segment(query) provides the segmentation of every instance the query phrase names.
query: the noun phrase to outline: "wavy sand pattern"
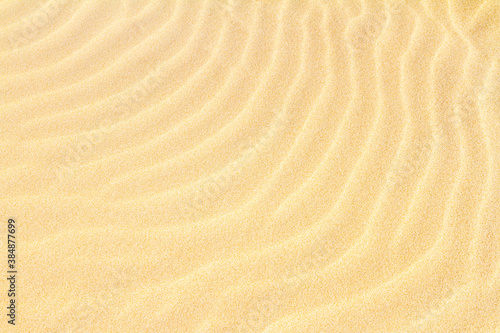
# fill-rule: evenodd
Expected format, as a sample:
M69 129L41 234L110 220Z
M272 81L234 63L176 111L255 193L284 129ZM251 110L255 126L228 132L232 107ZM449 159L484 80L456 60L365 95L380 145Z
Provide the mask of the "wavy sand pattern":
M283 1L250 0L106 1L49 0L45 1L3 1L0 6L1 217L6 229L7 218L16 218L19 260L17 326L7 325L4 314L1 332L355 332L500 332L500 2L495 0L404 1L339 0ZM2 289L2 307L9 303Z

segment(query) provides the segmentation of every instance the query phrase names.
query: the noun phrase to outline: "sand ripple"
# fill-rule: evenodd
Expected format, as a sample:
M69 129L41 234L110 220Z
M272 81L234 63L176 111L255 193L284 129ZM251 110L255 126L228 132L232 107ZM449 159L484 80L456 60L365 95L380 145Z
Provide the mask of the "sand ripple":
M500 332L500 1L349 1L345 0L275 1L209 0L200 1L92 1L50 0L42 2L5 1L0 4L0 91L2 174L0 181L2 218L15 217L19 223L20 286L18 332Z

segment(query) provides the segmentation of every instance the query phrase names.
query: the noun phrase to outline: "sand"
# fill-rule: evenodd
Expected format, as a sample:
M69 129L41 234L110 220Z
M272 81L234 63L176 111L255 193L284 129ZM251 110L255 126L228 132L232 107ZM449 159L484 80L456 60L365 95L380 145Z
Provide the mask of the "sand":
M500 332L500 2L496 0L400 1L350 0L216 0L148 1L46 0L36 1L6 0L0 3L0 194L4 277L16 276L1 283L2 332L191 332L195 333L266 332L358 333L371 332ZM15 317L9 316L11 299L15 301ZM7 296L13 283L16 296Z

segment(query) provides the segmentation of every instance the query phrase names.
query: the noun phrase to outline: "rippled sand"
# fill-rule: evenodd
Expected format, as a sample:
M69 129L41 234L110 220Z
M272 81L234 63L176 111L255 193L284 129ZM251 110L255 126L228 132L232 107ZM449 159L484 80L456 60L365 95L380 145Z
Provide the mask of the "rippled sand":
M404 1L292 0L67 1L8 1L0 2L0 123L2 241L6 250L7 219L16 218L18 267L17 326L8 325L4 310L0 332L307 332L318 333L355 332L500 332L500 2L495 0ZM0 291L3 309L8 303L6 282Z

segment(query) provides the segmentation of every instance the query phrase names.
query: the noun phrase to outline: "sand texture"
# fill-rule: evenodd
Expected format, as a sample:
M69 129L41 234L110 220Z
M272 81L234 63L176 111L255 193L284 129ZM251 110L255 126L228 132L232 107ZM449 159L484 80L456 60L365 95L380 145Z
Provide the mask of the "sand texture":
M192 333L281 332L285 333L387 333L391 332L500 333L500 0L177 0L5 0L0 2L0 235L3 282L0 286L1 332ZM8 236L15 226L15 325L9 324Z

